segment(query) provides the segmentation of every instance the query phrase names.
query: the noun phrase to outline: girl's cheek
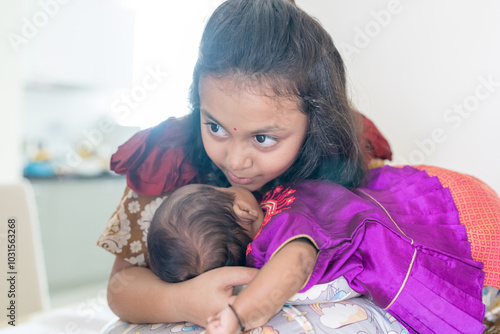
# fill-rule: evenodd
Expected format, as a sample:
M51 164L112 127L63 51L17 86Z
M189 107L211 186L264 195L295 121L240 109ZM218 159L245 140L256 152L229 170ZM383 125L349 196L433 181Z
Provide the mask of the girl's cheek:
M212 138L211 139L209 134L203 140L205 150L210 159L217 165L219 166L219 160L221 160L221 157L224 151L223 144Z

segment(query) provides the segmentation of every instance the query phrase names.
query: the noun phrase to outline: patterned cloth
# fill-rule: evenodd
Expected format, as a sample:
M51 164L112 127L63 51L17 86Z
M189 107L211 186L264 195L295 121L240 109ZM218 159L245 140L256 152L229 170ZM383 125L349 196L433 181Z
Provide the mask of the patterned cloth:
M500 201L498 196L493 189L478 179L469 175L459 173L436 167L420 165L414 167L420 170L425 170L430 176L437 176L443 186L449 188L459 213L461 223L466 226L467 230L468 239L471 243L472 258L483 263L485 267L485 286L492 286L500 289Z
M332 282L316 286L304 293L294 295L287 305L265 325L245 332L251 334L285 334L296 333L319 334L329 334L333 333L340 334L365 333L408 334L407 330L393 317L387 312L382 310L366 298L360 296L351 289L344 278L341 277ZM131 324L126 322L118 321L109 326L103 334L122 334L129 333L144 334L148 333L159 334L185 333L194 334L205 334L204 328L192 323L188 322L157 324Z
M149 230L150 222L155 212L167 195L163 196L155 196L139 195L131 189L127 187L118 206L107 225L103 233L99 238L97 244L101 247L118 256L123 258L128 262L134 265L141 266L149 266L149 259L147 249L147 235Z

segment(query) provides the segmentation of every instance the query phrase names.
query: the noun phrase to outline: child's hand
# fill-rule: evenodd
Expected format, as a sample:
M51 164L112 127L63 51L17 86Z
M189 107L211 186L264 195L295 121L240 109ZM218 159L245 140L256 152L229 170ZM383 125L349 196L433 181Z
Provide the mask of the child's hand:
M233 311L228 306L225 308L215 316L208 318L207 322L206 331L207 334L236 334L240 333L240 329L238 321Z
M230 302L232 295L234 286L245 285L249 283L254 277L259 269L242 267L221 267L204 273L192 279L178 284L182 284L183 288L179 297L184 301L183 305L185 305L184 312L189 316L188 320L204 327L208 318L226 308Z

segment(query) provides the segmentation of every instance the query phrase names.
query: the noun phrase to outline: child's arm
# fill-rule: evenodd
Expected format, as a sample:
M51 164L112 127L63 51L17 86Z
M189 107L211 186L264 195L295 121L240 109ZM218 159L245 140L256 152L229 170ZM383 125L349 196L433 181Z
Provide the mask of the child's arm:
M133 266L121 258L117 257L114 264L108 285L108 303L113 312L123 320L135 323L151 323L189 321L204 326L208 317L218 312L226 306L230 299L234 286L248 284L252 279L258 270L253 268L237 267L225 267L212 270L185 282L173 284L162 281L147 268Z
M232 305L242 324L247 329L255 328L264 324L281 309L285 302L304 286L313 270L317 255L317 249L306 239L301 238L288 243L265 264L248 286L241 291ZM224 309L215 316L208 319L207 334L216 333L239 333L240 325L232 309L226 305Z

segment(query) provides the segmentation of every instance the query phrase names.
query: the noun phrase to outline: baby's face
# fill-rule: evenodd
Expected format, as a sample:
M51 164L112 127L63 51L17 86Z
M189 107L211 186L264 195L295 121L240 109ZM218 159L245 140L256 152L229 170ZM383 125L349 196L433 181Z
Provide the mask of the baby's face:
M262 222L264 218L264 214L258 203L256 199L251 192L241 187L237 186L233 186L228 188L218 188L219 190L233 194L235 197L234 203L235 207L235 212L238 217L246 217L246 219L239 219L238 222L248 233L251 238L253 239L259 230Z

